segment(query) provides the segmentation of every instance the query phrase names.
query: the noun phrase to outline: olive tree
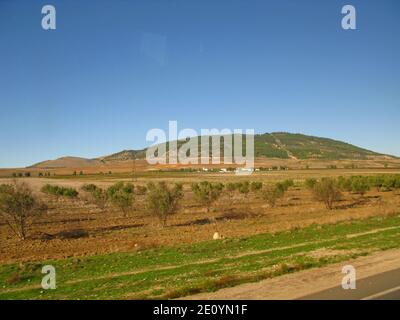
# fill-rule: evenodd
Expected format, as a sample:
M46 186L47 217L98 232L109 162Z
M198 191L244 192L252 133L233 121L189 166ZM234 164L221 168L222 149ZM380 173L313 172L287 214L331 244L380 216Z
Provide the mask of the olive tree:
M156 184L152 183L147 184L146 206L149 212L155 216L158 217L163 227L166 227L168 216L175 214L178 208L179 202L183 197L182 184L177 184L173 187L169 187L165 182L160 182Z
M94 184L86 184L82 186L82 190L86 191L90 196L90 201L95 205L101 210L104 210L109 200L109 196L108 192L100 187L99 187ZM113 188L113 192L115 192Z
M22 240L26 240L27 232L34 218L47 211L47 207L42 203L41 203L37 197L33 195L32 191L29 186L25 183L14 182L13 184L6 184L0 185L0 216L2 217L6 224L15 235Z
M318 201L324 202L327 208L327 209L332 210L333 208L334 202L341 200L342 194L336 180L331 178L323 178L322 180L316 183L313 189L313 193L315 197Z
M124 184L123 182L119 182L111 186L107 190L107 196L111 203L113 205L122 211L123 215L126 217L133 206L134 200L134 187L131 183Z
M212 204L216 202L219 198L220 197L224 187L222 183L216 183L214 184L207 181L203 181L201 182L192 184L192 190L197 201L202 205L206 207L208 213L210 211Z
M261 191L262 198L268 203L270 207L275 207L276 205L277 200L283 197L285 192L285 188L283 188L281 184L277 184L274 186L270 186L263 189Z

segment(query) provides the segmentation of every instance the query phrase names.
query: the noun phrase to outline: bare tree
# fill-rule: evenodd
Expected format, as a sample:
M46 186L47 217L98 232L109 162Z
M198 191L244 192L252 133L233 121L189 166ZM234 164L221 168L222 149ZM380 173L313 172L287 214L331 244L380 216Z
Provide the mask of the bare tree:
M327 209L332 210L334 202L335 202L341 199L342 195L339 188L338 184L336 180L331 178L323 178L322 180L316 183L313 189L313 192L316 199L320 201L325 203Z
M47 211L47 206L40 202L32 193L32 191L26 183L21 183L14 181L14 184L6 184L0 185L0 215L11 230L16 236L22 240L26 240L27 232L34 218Z

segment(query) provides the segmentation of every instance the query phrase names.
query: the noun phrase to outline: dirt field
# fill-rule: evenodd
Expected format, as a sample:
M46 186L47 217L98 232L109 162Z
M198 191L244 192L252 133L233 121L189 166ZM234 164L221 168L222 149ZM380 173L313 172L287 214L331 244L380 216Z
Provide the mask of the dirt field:
M72 175L74 171L79 175L81 171L85 174L102 174L107 176L110 172L113 174L125 174L135 172L141 173L162 170L178 170L184 168L193 168L201 171L205 166L201 164L195 165L189 165L185 166L180 164L176 165L149 165L146 160L138 160L134 161L115 161L102 163L101 165L91 165L76 167L67 162L65 167L39 167L0 169L0 177L11 177L13 173L22 173L29 172L34 176L38 176L39 173L49 173L52 175ZM341 170L345 168L354 168L371 170L372 169L389 169L400 170L400 159L387 159L384 157L379 157L375 159L363 160L325 160L311 159L307 160L289 159L265 158L256 158L254 166L258 168L286 167L292 170L316 169L319 170L334 166ZM214 164L206 164L206 168L221 168L234 167L234 165ZM353 170L355 169L348 169L344 171Z
M239 177L232 174L188 173L136 174L134 184L144 184L150 181L160 180L184 183L185 196L180 211L169 219L167 228L160 227L157 219L147 214L144 205L144 196L136 196L135 210L125 217L116 209L109 207L103 212L87 201L85 194L81 192L78 200L58 199L40 193L40 188L47 183L74 187L78 189L85 183L95 183L100 186L106 187L120 180L131 180L130 173L118 176L89 175L49 178L23 178L49 205L50 210L33 224L28 240L20 241L15 238L4 223L0 223L0 263L5 263L77 257L116 252L132 252L149 248L208 240L212 239L214 232L218 232L227 238L252 235L261 233L299 228L313 224L322 224L355 219L360 219L380 215L384 216L399 212L400 196L394 192L379 192L372 189L363 199L358 195L347 193L332 212L327 210L323 204L315 201L310 192L301 185L304 178L327 176L389 174L400 173L398 169L359 169L313 170L309 169L256 173L247 177ZM288 178L295 179L296 186L290 189L274 208L270 208L262 199L251 193L247 196L236 194L232 199L224 195L209 213L194 201L190 188L190 183L203 180L224 182L241 180L258 181L269 183ZM11 179L1 179L0 183L8 183Z

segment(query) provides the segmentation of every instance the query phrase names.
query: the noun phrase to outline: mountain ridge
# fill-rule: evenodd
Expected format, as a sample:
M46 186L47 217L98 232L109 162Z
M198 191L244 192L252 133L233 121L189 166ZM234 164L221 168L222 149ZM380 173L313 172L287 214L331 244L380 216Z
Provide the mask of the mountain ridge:
M375 157L384 157L390 159L397 159L398 157L379 153L344 142L328 138L307 135L299 133L279 132L271 132L273 133L254 134L254 154L256 158L260 157L304 160L309 159L332 160L366 160ZM69 167L94 166L116 161L131 161L135 159L145 159L147 148L135 150L133 149L128 149L115 153L91 159L67 156L52 160L43 161L30 166L34 168L54 168ZM180 140L178 143L178 148L186 141ZM223 150L223 143L221 143L221 150ZM166 147L168 150L169 141Z

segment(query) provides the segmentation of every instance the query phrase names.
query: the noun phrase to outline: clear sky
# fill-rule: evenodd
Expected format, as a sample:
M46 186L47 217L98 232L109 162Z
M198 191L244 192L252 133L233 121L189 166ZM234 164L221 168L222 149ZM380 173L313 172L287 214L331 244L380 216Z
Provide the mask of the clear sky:
M87 0L42 1L0 0L0 167L26 166L44 160L67 155L95 157L127 149L144 147L146 132L152 128L167 129L169 120L177 120L179 128L192 128L199 131L203 128L252 128L259 133L277 131L297 132L342 140L379 152L400 155L400 0L331 0L327 1L267 0L140 0L135 1ZM46 31L41 28L41 7L46 4L55 5L57 12L57 30ZM357 11L357 30L342 30L341 25L341 7L346 4L353 4Z

